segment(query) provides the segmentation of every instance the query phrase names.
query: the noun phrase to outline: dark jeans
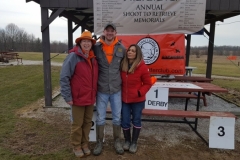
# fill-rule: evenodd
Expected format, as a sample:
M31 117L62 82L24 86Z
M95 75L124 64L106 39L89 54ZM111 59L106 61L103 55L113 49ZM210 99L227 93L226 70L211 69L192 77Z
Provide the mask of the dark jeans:
M122 102L122 107L121 114L122 116L121 121L121 125L123 129L127 129L131 127L131 121L133 125L133 126L137 128L141 128L141 119L142 111L145 105L145 101L141 101L143 102L130 103L126 103ZM131 118L132 115L132 120Z

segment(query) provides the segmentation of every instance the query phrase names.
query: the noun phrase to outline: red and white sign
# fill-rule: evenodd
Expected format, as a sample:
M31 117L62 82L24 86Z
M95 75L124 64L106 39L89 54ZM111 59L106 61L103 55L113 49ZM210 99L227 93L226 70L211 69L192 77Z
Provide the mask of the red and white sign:
M148 35L150 36L142 35L133 35L129 36L119 35L117 36L118 38L127 49L131 44L138 44L138 45L141 49L143 53L145 63L148 65L150 73L153 74L174 75L183 75L185 72L185 35L181 34L164 34L160 35Z

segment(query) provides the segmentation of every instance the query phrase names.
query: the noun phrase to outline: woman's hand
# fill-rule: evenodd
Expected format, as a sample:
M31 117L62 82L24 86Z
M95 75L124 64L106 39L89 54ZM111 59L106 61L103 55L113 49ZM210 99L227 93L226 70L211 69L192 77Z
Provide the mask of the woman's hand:
M68 101L70 102L66 102L68 103L66 104L73 105L73 101Z

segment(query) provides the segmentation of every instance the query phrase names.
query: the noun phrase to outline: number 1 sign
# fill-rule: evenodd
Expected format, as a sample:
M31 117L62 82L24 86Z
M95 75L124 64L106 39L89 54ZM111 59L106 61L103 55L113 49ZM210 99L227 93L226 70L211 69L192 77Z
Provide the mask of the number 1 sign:
M164 110L168 110L168 95L169 89L167 88L163 88L152 86L151 88L146 95L146 99L145 106L146 109L155 109Z
M213 116L210 118L209 133L209 148L213 148L230 149L234 149L234 141L235 123L235 118L225 117L217 117Z

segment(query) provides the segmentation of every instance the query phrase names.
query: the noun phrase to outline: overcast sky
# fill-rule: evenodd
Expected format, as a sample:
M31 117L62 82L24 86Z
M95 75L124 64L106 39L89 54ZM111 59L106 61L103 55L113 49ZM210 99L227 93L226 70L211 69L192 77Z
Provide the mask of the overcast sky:
M26 3L26 0L0 0L0 28L4 29L8 24L12 23L16 24L19 28L24 29L28 34L33 34L37 37L42 38L41 31L41 24L40 7L37 3L33 2ZM223 22L216 22L215 39L215 46L227 45L236 46L240 46L240 15L232 18L227 19ZM58 18L50 24L50 42L55 40L65 42L63 41L67 41L67 20L64 18ZM193 35L192 37L191 46L208 46L208 36L198 35ZM76 31L75 31L73 36L74 40L81 35L81 30L80 28ZM206 25L204 28L209 29L209 25Z

